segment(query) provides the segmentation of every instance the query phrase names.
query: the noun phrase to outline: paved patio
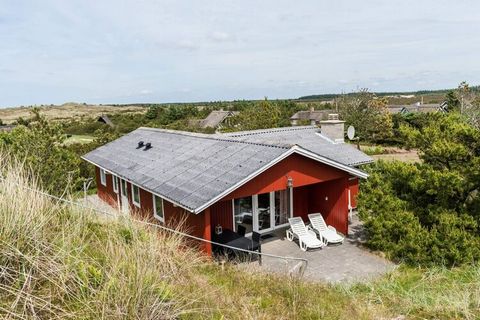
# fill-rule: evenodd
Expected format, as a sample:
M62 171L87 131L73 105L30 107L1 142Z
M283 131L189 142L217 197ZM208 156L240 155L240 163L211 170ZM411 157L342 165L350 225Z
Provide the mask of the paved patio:
M370 252L360 244L363 242L363 228L355 214L349 227L350 231L343 244L337 245L330 245L321 249L311 250L305 252L301 251L297 242L290 242L285 237L285 231L278 233L276 237L269 239L265 239L262 243L262 252L283 256L298 257L304 258L308 260L308 265L303 276L307 279L315 281L338 282L350 282L365 281L384 274L394 269L396 265L385 259ZM262 257L262 269L271 272L291 273L298 274L298 269L300 265L298 261L286 261L282 259L267 257ZM249 265L254 268L254 264L258 266L258 262L253 262Z

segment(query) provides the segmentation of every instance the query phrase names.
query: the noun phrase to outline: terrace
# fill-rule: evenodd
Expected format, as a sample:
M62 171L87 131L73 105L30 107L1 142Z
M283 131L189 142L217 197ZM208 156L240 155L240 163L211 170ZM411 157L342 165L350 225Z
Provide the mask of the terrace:
M305 252L301 251L296 241L291 242L286 239L284 230L276 232L274 237L262 240L261 248L263 253L285 256L303 258L308 259L308 266L305 270L304 275L305 279L313 281L337 283L338 282L350 282L365 281L382 275L396 268L395 264L371 252L362 246L363 240L363 228L358 218L355 214L349 227L349 233L343 244L335 245L330 245L321 249L311 250ZM262 272L271 272L287 274L298 274L299 262L288 260L263 256L261 266L255 261L239 265L240 267Z

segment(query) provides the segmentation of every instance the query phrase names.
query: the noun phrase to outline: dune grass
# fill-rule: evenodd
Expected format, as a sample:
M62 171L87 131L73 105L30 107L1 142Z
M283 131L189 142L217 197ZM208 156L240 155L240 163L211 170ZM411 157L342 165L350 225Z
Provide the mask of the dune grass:
M93 212L54 201L21 186L35 187L34 180L21 169L0 162L0 171L4 173L5 180L0 180L0 318L11 319L390 319L402 315L414 319L436 318L441 319L475 319L480 317L479 305L480 267L464 267L460 269L434 269L426 270L402 268L374 282L350 285L334 285L309 283L293 277L255 273L233 265L219 266L186 244L181 237L163 232L126 218L118 219L102 217Z

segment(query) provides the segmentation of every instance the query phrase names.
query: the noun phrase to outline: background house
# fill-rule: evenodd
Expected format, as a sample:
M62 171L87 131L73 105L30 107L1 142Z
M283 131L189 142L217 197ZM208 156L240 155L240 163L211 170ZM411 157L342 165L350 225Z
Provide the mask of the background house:
M315 111L313 107L306 111L299 111L290 117L290 121L292 125L307 124L315 125L319 123L321 121L327 119L328 115L335 112L334 110L316 110Z
M414 104L404 105L389 105L387 106L390 113L394 114L399 113L404 114L421 112L419 113L439 112L444 113L448 112L447 105L447 101L440 104L423 104L420 102Z
M97 122L100 122L105 124L111 127L114 127L114 125L110 118L106 115L101 115L97 118Z
M348 209L354 205L351 191L358 189L358 178L368 177L358 166L372 161L372 159L350 145L343 143L343 122L339 121L335 124L342 129L328 132L342 132L342 137L327 137L315 126L284 128L211 135L147 128L140 128L87 154L83 158L96 166L96 175L99 197L113 206L121 207L124 212L134 212L149 217L154 217L162 223L174 225L185 219L187 229L194 235L210 240L216 226L235 231L240 224L247 229L247 234L254 231L264 234L287 226L289 216L300 216L306 220L309 213L321 212L327 222L346 234L348 230ZM211 246L203 244L205 251L211 253Z
M236 115L239 113L236 111L232 111L217 110L213 111L204 119L196 121L192 124L197 126L201 128L211 128L218 129L220 128L226 124L228 124L229 120L232 116Z

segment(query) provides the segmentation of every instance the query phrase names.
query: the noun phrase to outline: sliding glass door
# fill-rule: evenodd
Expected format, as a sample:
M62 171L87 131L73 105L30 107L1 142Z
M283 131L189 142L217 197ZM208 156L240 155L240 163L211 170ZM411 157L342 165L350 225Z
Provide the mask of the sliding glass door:
M275 205L274 204L275 212L275 225L276 227L288 224L289 212L289 208L288 191L286 190L283 190L279 191L275 191L274 195L274 199Z
M275 230L275 228L282 227L288 224L291 201L289 201L289 195L292 195L286 190L260 194L233 200L234 230L237 231L240 225L246 229L247 235L253 231L264 233Z
M238 226L244 227L247 233L251 233L253 230L253 199L250 195L250 197L239 198L234 200L234 231L238 231Z
M254 219L254 225L260 233L273 230L274 223L272 214L274 211L272 204L272 193L263 193L265 194L260 194L256 196L257 200L257 205L254 211L256 219Z

